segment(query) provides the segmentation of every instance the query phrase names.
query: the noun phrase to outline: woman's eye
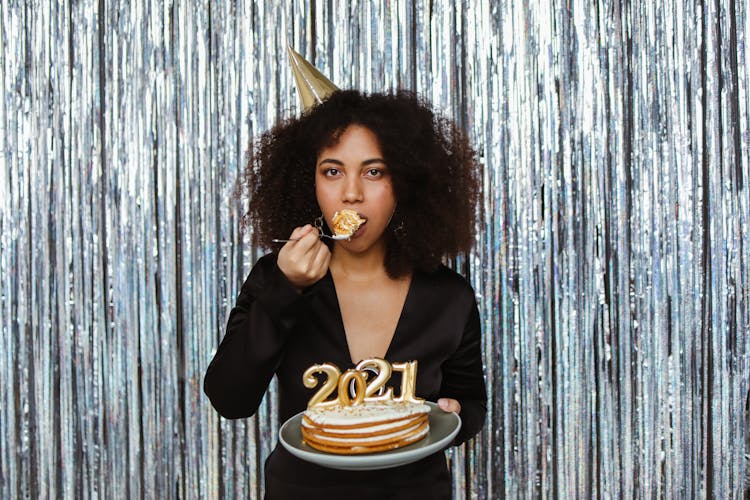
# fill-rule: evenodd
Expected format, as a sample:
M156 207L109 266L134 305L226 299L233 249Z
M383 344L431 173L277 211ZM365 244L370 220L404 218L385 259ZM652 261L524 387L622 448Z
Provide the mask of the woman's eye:
M382 175L382 171L378 169L374 168L368 170L368 175L372 177L378 177Z
M335 168L329 168L325 170L324 174L327 176L334 176L338 174L339 172L339 170Z

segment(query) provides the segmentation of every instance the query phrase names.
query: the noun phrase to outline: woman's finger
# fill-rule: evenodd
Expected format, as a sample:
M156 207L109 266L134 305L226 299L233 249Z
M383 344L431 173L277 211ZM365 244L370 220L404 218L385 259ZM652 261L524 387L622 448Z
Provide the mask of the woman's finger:
M282 248L289 252L290 257L297 260L303 257L310 249L318 238L317 237L317 231L310 224L296 229L295 229L290 236L289 240ZM315 236L309 236L312 232Z
M284 249L288 252L296 246L300 239L313 228L309 224L304 226L300 226L293 229L282 249Z
M307 225L301 226L294 228L294 229L289 237L290 240L295 240L301 237L312 229L312 225L308 224Z
M318 231L310 225L309 228L304 233L300 235L298 240L295 245L294 249L296 254L301 257L309 255L310 258L314 257L317 252L318 244L321 244Z
M328 268L330 262L331 254L330 250L326 245L321 242L320 247L317 248L317 253L314 259L314 267L318 272L321 276L325 274Z
M449 412L460 413L461 408L460 404L457 400L450 398L440 398L437 403L440 408L444 411Z

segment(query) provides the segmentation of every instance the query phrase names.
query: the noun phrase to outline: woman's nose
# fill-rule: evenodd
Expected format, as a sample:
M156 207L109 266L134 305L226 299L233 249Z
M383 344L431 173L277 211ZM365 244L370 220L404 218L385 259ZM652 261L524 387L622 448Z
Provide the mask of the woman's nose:
M354 178L348 180L344 186L343 201L351 203L354 202L358 202L363 200L363 190L359 179Z

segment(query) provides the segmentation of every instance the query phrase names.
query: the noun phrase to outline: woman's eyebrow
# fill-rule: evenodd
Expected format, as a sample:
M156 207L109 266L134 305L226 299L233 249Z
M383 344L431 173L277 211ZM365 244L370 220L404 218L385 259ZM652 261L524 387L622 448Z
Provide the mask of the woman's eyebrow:
M325 163L329 163L340 166L344 166L343 162L339 160L331 158L325 158L318 163L319 166ZM365 166L376 163L386 163L384 159L380 158L369 158L371 159L364 160L361 164L361 166Z
M339 166L343 166L344 165L343 162L340 161L335 159L329 158L327 158L322 160L317 164L320 165L321 165L325 163L331 163Z
M360 164L363 166L365 166L376 163L386 163L384 159L380 158L373 158L365 160Z

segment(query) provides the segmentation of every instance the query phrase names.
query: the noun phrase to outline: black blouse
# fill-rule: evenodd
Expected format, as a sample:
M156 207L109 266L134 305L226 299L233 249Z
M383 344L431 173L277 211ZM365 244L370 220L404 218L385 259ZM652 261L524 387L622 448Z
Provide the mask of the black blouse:
M255 414L273 374L278 376L280 424L305 409L308 401L317 389L306 389L302 382L303 371L314 363L333 362L343 371L353 368L333 279L330 273L300 294L277 267L275 254L269 254L259 260L243 285L235 306L230 313L226 333L205 375L204 390L216 410L225 418L245 418ZM475 435L482 427L486 411L486 393L480 350L480 320L473 290L463 277L442 265L435 273L414 273L397 326L385 358L392 362L418 360L416 395L434 402L440 397L455 398L461 405L462 427L453 444L459 444ZM334 498L355 493L357 500L365 498L450 498L450 480L444 455L440 452L414 463L395 468L372 471L342 471L323 467L298 459L278 444L265 463L266 498ZM399 373L394 371L388 386L400 388Z

